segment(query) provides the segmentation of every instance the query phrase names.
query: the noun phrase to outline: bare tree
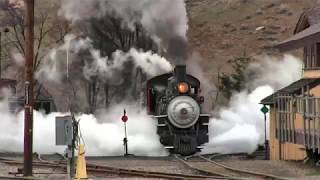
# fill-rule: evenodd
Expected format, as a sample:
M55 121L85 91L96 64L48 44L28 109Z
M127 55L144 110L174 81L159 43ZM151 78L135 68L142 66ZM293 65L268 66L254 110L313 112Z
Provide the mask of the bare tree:
M46 8L42 9L38 8L36 12L35 18L35 50L34 65L33 70L35 73L38 69L43 59L47 54L51 47L57 44L62 42L64 37L68 32L69 28L67 23L63 21L58 19L55 15L48 13ZM15 49L16 51L24 56L25 54L24 46L25 42L25 38L24 33L25 29L24 24L23 7L18 6L6 0L0 2L0 10L4 12L6 16L6 19L1 19L2 23L2 26L5 26L10 29L9 34L6 36L7 40L7 45L6 52L8 56L10 49ZM40 94L43 87L40 83L35 90L35 97L37 98ZM22 77L23 75L20 70L20 74L18 71L18 77ZM12 65L12 62L8 62L8 66Z
M110 56L117 50L123 50L121 51L126 52L133 48L140 49L144 51L149 51L157 52L158 48L154 41L146 32L141 25L135 23L134 27L128 27L124 26L122 20L118 18L116 18L106 15L105 17L98 19L91 19L85 22L86 25L81 24L82 30L84 32L93 40L93 46L101 52L102 56ZM101 89L104 93L104 106L107 107L112 100L111 97L118 102L126 98L130 95L135 100L140 98L139 94L142 90L142 83L146 80L146 76L141 69L133 69L134 65L130 60L123 66L126 66L124 72L120 72L124 79L124 82L119 85L115 85L103 79L100 79L94 75L88 83L88 88L87 95L91 113L95 111L98 102L97 99ZM111 59L108 63L110 64L114 63Z

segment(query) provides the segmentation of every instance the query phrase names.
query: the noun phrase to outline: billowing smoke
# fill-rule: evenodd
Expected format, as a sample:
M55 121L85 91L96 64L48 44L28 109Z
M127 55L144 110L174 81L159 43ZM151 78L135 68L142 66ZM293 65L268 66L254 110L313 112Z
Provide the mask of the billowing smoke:
M80 126L84 142L86 146L86 154L96 156L101 155L105 156L116 155L123 155L123 143L124 131L123 124L120 119L123 112L123 108L127 108L127 114L129 118L127 124L129 147L129 153L137 155L156 156L166 155L167 153L160 143L158 135L156 133L156 122L152 119L148 117L145 111L138 110L135 105L126 103L117 105L112 108L107 112L100 116L96 117L92 115L85 114L77 115L76 117L80 122ZM6 98L0 102L0 111L2 115L0 130L0 152L23 152L23 137L24 113L12 114L9 111L8 102L8 98ZM66 147L62 146L55 146L55 117L58 116L68 115L65 113L51 113L47 115L42 112L34 111L34 143L33 141L34 152L43 153L63 153Z
M36 73L36 78L53 96L59 112L69 111L65 99L71 96L76 96L71 99L76 99L72 103L78 111L87 112L90 107L87 90L88 84L95 81L99 83L100 89L106 84L108 84L110 97L106 97L103 91L97 92L99 101L97 107L104 108L104 99L108 99L109 103L125 101L129 101L137 98L137 93L143 91L140 87L144 82L146 78L152 77L161 74L170 72L173 66L163 57L151 51L146 51L138 50L133 48L125 52L117 50L109 56L102 56L100 51L94 48L92 40L86 37L77 37L69 33L64 40L64 44L52 50L43 60ZM143 82L138 83L139 80ZM70 92L74 90L76 92Z
M49 80L56 81L60 81L67 76L67 70L70 74L75 69L74 64L81 62L81 51L86 51L88 54L88 58L84 60L84 65L79 66L82 75L88 80L93 76L99 76L106 81L113 81L113 78L116 78L117 73L125 70L125 64L132 60L134 68L130 67L132 69L141 68L144 73L148 76L155 76L164 73L170 72L172 69L172 65L163 57L150 51L145 52L132 48L127 53L120 50L116 50L111 57L101 56L101 52L92 46L92 41L88 38L76 38L74 35L70 34L65 37L64 44L57 48L52 50L44 60L43 64L36 73L36 79L44 81ZM117 79L118 83L119 79Z
M301 77L301 68L302 66L301 61L294 57L286 54L281 60L276 60L276 58L269 57L265 57L259 62L249 65L248 70L256 74L251 81L248 81L248 88L242 92L234 94L231 99L228 107L223 108L218 112L218 116L211 119L209 126L209 142L203 152L204 153L210 153L214 152L221 153L231 153L244 152L251 153L256 149L258 145L264 143L264 114L259 110L263 107L260 103L261 100L271 94L275 91L297 80ZM267 120L267 131L269 128L269 123ZM252 88L252 91L247 90ZM267 132L267 138L269 133Z
M62 15L68 20L75 22L87 19L95 18L100 19L107 15L109 15L123 19L125 25L131 27L138 23L142 25L151 35L161 39L164 37L172 37L179 36L185 38L188 27L187 22L188 22L185 4L184 0L177 0L173 1L169 0L116 0L84 0L80 1L66 0L61 3L60 15Z
M250 80L247 84L248 89L259 87L257 86L269 85L276 90L288 85L296 80L301 78L303 65L300 60L295 57L291 55L284 55L283 59L279 62L279 58L271 57L266 56L258 57L258 62L254 63L251 63L248 69L249 77L251 74Z
M217 88L209 79L203 71L200 65L202 59L200 55L198 53L194 53L188 58L187 63L187 72L192 75L199 79L201 84L201 95L205 97L205 100L203 106L202 104L203 112L209 112L213 109L213 105L215 98L215 97L217 94Z
M81 2L76 0L66 0L62 2L59 14L74 23L92 18L101 19L107 16L109 16L122 19L122 25L132 29L136 24L140 24L147 32L150 36L159 46L159 47L164 49L170 58L170 61L180 64L184 62L187 56L187 37L188 21L186 7L184 0L138 0L110 0L106 1L102 0L82 0Z
M125 66L123 65L127 62L131 60L133 61L135 66L141 68L143 72L147 74L149 78L160 74L170 72L172 69L172 65L164 58L158 55L151 52L152 51L144 52L140 52L136 49L132 48L129 52L125 53L119 50L115 51L112 56L111 60L107 57L101 57L99 50L92 50L90 51L94 59L92 63L84 67L84 76L88 79L92 76L98 75L107 79L115 78L113 72L117 71L124 70ZM115 62L108 65L108 61Z

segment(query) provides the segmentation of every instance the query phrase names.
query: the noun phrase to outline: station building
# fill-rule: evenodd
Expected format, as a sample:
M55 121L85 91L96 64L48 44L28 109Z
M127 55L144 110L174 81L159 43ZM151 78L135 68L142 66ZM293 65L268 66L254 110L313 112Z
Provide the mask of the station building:
M320 148L320 5L307 10L302 13L296 25L293 36L275 46L278 49L283 52L299 49L303 49L303 75L301 79L283 88L262 100L261 103L270 106L270 142L269 147L271 160L305 160L306 158L319 160Z

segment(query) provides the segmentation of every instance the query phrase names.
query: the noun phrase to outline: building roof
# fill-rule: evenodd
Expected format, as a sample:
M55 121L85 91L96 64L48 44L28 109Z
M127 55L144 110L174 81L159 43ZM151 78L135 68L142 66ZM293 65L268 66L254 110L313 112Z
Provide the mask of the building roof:
M281 51L287 51L303 47L307 45L313 44L317 42L320 42L320 5L316 5L316 6L307 10L302 13L296 25L293 36L281 42L274 47L278 49Z
M310 89L320 84L320 79L301 79L281 89L269 96L261 100L261 104L269 105L274 103L275 97L282 94L289 94L293 95L294 94L301 93L301 89L307 86L308 84Z
M281 51L287 51L303 47L306 45L310 45L315 43L320 42L320 23L311 26L300 32L283 41L275 46L275 48L279 49Z
M301 14L299 19L296 25L294 32L294 34L298 33L311 26L316 24L320 23L320 5L317 5L313 7L306 10Z

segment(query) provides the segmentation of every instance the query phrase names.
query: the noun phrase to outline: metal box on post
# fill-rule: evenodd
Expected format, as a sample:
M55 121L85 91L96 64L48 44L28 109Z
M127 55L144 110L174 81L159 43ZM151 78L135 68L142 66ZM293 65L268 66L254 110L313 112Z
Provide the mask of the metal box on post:
M73 133L73 128L72 117L70 116L63 116L59 117L56 117L56 145L66 145L70 146L72 145Z

